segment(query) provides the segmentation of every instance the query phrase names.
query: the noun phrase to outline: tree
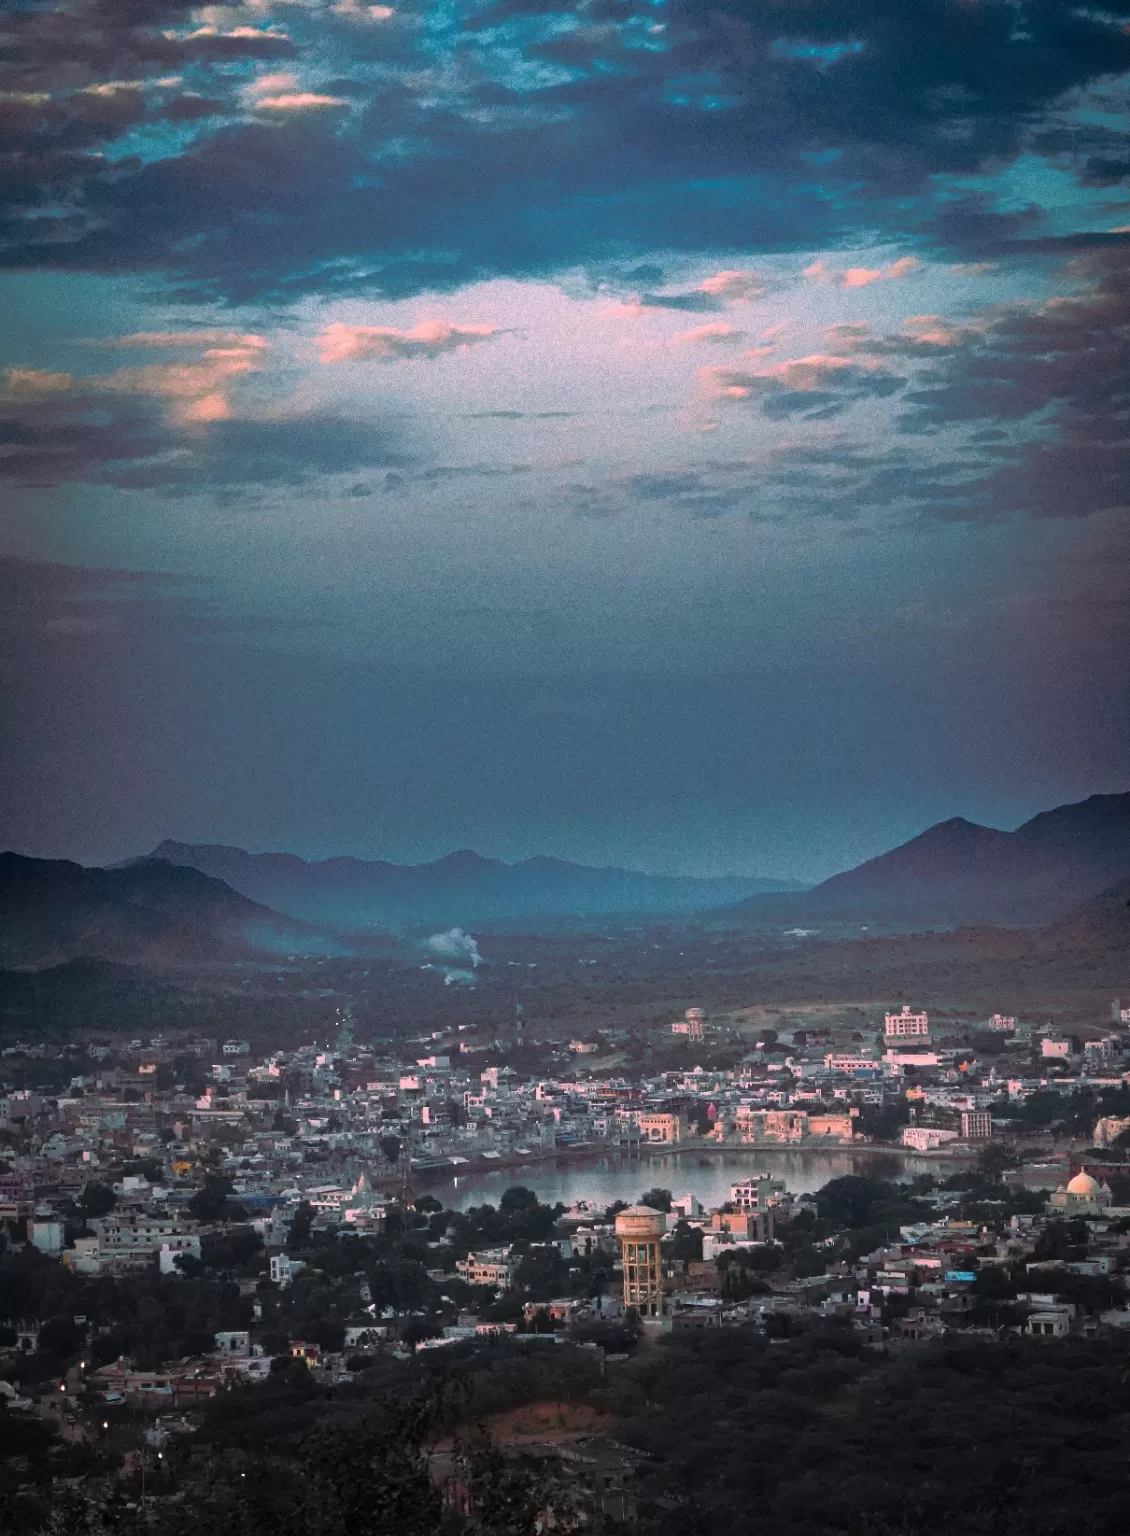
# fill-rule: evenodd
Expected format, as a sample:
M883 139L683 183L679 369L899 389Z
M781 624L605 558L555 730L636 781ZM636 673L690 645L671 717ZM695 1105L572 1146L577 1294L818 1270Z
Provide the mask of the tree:
M400 1157L402 1144L400 1138L392 1134L379 1137L378 1146L383 1157L391 1164L397 1163Z
M192 1215L201 1222L212 1222L223 1219L227 1200L233 1186L229 1179L216 1175L207 1175L201 1188L187 1204Z
M79 1201L79 1205L86 1220L94 1219L107 1215L116 1206L116 1197L113 1190L107 1185L92 1181L85 1186Z
M977 1162L978 1171L990 1182L999 1182L1004 1171L1015 1164L1016 1159L1002 1143L990 1141L979 1152Z
M466 1524L470 1531L485 1536L538 1536L548 1524L555 1531L568 1532L577 1528L570 1500L561 1486L555 1486L543 1468L506 1458L482 1430L457 1444L456 1455L459 1480L466 1492L468 1507Z
M672 1190L657 1187L645 1191L640 1198L640 1203L665 1213L670 1211L673 1199Z
M301 1201L297 1207L290 1224L287 1242L288 1251L304 1246L310 1241L313 1219L313 1209L308 1201Z

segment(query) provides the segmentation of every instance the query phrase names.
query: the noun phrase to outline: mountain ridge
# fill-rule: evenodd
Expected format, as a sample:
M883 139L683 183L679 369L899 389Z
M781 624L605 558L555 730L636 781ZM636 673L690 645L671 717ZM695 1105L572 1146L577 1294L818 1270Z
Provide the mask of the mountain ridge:
M69 860L40 860L5 851L0 854L0 966L42 968L87 958L113 962L159 964L189 960L244 957L259 947L256 939L282 938L295 925L201 871L158 861L114 870L83 866Z
M640 912L652 915L688 915L754 895L803 889L798 881L736 876L711 879L647 874L611 866L587 866L538 854L512 864L460 848L432 862L411 865L343 856L309 862L289 853L255 853L225 844L187 844L167 838L142 859L128 861L128 868L154 859L194 868L219 879L246 896L297 919L351 931L425 923L447 924L565 916L590 917Z
M1130 874L1130 794L1098 794L1036 814L1011 833L956 817L937 823L896 847L826 880L804 893L778 901L753 899L739 906L764 920L879 922L947 927L975 923L1029 926L1047 923Z

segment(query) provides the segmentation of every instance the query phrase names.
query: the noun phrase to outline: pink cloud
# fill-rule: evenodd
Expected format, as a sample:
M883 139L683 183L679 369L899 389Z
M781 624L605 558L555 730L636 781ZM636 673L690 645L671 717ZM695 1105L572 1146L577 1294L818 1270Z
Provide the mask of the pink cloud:
M736 269L721 271L714 275L705 279L699 286L699 291L723 300L734 300L761 296L765 291L764 285L755 273L745 270Z
M738 328L720 323L707 323L677 334L672 339L672 345L691 345L703 343L721 344L737 342L744 339L746 333Z
M285 94L258 97L255 102L255 110L279 112L298 112L339 108L348 105L345 99L311 92L297 92Z
M235 380L260 369L268 344L262 337L254 334L214 330L195 332L162 332L140 333L113 339L107 345L158 350L185 350L203 345L204 349L195 360L151 363L122 369L83 381L86 388L117 394L138 395L168 402L167 413L171 420L186 424L228 419L232 414L228 391Z
M740 401L776 396L836 393L843 403L868 395L890 394L904 382L884 370L877 362L830 354L813 354L803 358L788 360L763 369L744 370L718 365L705 366L699 373L700 383L707 397L719 400Z
M328 326L317 338L319 360L324 364L360 361L392 361L426 358L431 359L493 338L503 333L498 328L484 325L455 325L440 321L422 322L410 330L399 330L389 327L347 325L339 323Z
M841 286L845 288L854 288L866 286L877 281L900 278L908 275L918 267L917 258L903 257L880 268L853 267L846 270L841 276Z

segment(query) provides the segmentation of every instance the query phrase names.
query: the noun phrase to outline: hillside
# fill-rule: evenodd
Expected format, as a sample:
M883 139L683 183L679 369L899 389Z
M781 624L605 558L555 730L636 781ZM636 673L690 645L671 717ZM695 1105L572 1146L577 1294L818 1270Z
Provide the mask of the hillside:
M1130 963L1130 877L1076 907L1045 928L1042 937L1046 943L1070 945L1077 950L1121 955Z
M804 894L784 900L758 899L742 904L749 915L765 923L837 922L896 925L902 927L947 927L972 923L1035 925L1048 922L1130 874L1130 793L1098 796L1039 814L1011 833L956 818L935 825L899 847L829 879Z
M236 847L185 844L171 841L162 842L148 858L190 867L222 880L241 894L299 919L351 930L394 927L411 923L462 924L562 916L586 917L622 913L686 915L765 892L797 889L797 882L751 878L700 879L649 875L612 867L595 868L539 856L512 865L462 850L430 863L405 865L343 857L311 862L286 853L251 853ZM128 867L142 867L149 860L140 860Z
M0 854L0 967L52 967L83 956L129 964L164 964L192 959L234 957L250 952L254 945L288 926L277 915L203 873L157 861L119 870L87 868L69 861L32 859L9 852Z

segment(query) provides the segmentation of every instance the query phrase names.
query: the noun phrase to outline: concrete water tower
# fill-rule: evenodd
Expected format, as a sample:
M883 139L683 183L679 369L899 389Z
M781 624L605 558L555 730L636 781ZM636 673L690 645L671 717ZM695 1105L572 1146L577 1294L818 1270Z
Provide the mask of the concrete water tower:
M656 1317L663 1315L662 1269L660 1255L660 1242L667 1229L666 1216L661 1212L642 1204L629 1207L618 1213L615 1219L615 1231L620 1248L623 1273L623 1299L625 1307L635 1308L641 1318Z

